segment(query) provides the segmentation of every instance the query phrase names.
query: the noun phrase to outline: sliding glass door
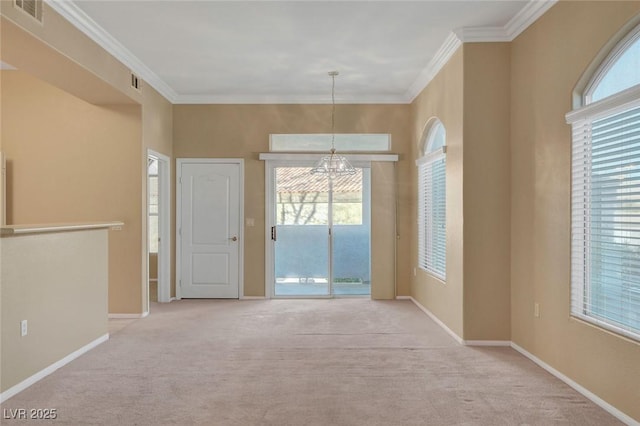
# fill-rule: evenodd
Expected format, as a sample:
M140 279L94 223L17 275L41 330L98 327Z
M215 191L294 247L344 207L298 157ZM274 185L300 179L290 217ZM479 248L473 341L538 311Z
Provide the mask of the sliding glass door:
M331 225L332 223L332 289L334 295L370 295L370 218L369 169L358 168L358 174L351 176L346 176L335 179L333 183Z
M330 180L325 176L311 175L311 164L270 165L271 187L269 204L271 224L268 247L271 252L272 266L272 295L276 297L322 297L364 295L370 295L370 211L369 168L358 168L357 175L340 177Z
M285 166L274 168L275 184L275 224L273 230L275 282L274 296L330 296L329 269L329 220L330 198L329 183L326 178L311 174L311 167L292 167Z

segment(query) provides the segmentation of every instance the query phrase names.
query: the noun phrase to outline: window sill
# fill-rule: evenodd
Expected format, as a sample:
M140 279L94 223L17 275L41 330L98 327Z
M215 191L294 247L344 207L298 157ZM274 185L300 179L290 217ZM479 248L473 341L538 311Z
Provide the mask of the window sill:
M570 320L585 325L589 327L627 341L636 344L640 344L640 336L636 335L633 333L601 321L596 318L585 315L575 314L570 314Z

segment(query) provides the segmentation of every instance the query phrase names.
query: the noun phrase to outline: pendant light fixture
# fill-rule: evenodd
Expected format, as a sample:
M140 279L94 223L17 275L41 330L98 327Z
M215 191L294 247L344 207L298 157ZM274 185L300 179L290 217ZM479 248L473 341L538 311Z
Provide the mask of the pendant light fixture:
M332 80L332 99L331 122L331 147L329 155L324 155L311 171L312 174L322 174L327 175L329 179L333 179L339 176L350 175L355 175L357 171L344 156L336 154L335 143L335 77L340 73L337 71L332 71L328 73Z

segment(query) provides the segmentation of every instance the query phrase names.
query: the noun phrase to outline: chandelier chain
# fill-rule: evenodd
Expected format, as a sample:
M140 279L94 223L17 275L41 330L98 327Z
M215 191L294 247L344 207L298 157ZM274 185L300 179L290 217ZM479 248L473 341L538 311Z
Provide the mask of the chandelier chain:
M328 155L323 156L313 169L311 169L311 174L319 174L328 176L330 182L335 178L339 176L345 176L354 175L357 173L356 169L352 166L346 157L336 154L335 143L335 111L336 107L335 102L335 78L338 74L338 71L332 71L328 73L332 78L332 85L331 98L332 102L331 117L331 149Z
M335 150L335 74L331 72L332 80L332 102L331 123L332 138L331 142L332 150Z

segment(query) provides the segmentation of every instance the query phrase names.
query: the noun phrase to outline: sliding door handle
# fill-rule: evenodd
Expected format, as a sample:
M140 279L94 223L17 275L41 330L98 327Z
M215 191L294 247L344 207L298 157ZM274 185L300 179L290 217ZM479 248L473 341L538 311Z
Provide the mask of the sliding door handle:
M277 241L277 233L276 228L277 227L273 226L271 228L271 238L273 241Z

